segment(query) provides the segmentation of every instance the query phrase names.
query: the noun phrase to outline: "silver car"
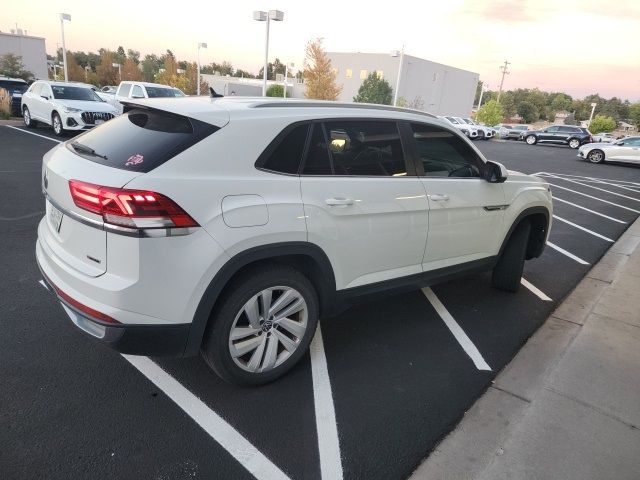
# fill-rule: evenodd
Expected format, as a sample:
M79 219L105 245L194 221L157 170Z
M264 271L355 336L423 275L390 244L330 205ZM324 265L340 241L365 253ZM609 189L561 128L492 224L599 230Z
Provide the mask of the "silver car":
M579 148L577 156L593 163L602 163L605 161L611 161L640 164L640 135L633 137L627 137L612 144L604 143L590 143L583 145Z

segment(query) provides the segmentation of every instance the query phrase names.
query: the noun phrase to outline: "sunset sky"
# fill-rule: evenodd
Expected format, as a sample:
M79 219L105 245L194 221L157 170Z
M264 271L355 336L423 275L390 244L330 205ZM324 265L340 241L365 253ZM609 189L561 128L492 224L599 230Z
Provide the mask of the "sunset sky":
M120 45L147 53L161 54L169 47L179 59L195 60L197 42L207 42L209 48L201 53L202 64L229 59L235 66L257 73L263 62L265 25L252 20L252 10L278 9L285 12L284 22L271 24L270 58L302 65L305 43L313 37L323 37L327 51L389 52L404 45L409 54L476 72L494 90L500 82L500 66L505 59L511 62L511 73L505 80L505 89L538 87L543 90L563 91L579 98L591 93L640 100L640 0L591 1L587 0L510 0L384 1L345 1L325 0L321 2L278 0L265 3L253 1L143 1L31 0L4 3L0 20L0 30L6 32L18 25L32 35L46 37L47 52L53 54L60 40L59 12L71 13L72 21L65 24L67 49L96 51L100 47L115 49Z

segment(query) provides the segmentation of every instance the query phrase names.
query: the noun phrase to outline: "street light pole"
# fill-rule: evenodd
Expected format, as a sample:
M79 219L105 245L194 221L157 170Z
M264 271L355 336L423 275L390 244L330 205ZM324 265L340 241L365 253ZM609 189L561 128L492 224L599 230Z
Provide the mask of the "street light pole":
M482 100L485 89L485 86L488 87L483 81L481 84L481 91L477 108L478 111L481 107L482 105Z
M121 65L122 64L116 63L112 63L112 67L117 67L119 72L119 78L120 82L122 82Z
M64 32L64 20L71 21L71 14L61 13L59 14L60 18L61 31L62 41L63 56L64 74L64 82L68 81L67 59L66 52L66 48Z
M505 75L510 74L508 70L508 65L511 63L506 60L505 59L504 65L499 68L502 72L502 77L498 93L497 100L499 103L501 95L502 92Z
M271 10L267 12L263 11L253 11L253 17L255 21L266 21L265 53L263 76L263 80L262 97L266 96L267 84L268 59L269 39L270 20L279 21L283 21L284 13L278 10Z
M200 63L200 49L203 48L207 48L207 43L206 43L200 42L202 43L198 43L197 65L197 95L201 95L200 80L200 71L201 70Z
M395 106L397 106L397 102L400 83L403 63L404 51L404 44L401 51L400 52L400 57L397 77L396 86L394 93L394 97L393 104ZM394 51L395 55L394 56L398 55L398 51Z
M592 108L589 120L589 124L588 127L590 127L594 114L595 109L597 105L597 103L592 103L590 104Z
M284 87L283 98L286 98L286 94L288 93L286 91L287 87L288 71L289 65L292 69L295 65L294 63L289 63L291 64L285 64L285 70L284 83Z

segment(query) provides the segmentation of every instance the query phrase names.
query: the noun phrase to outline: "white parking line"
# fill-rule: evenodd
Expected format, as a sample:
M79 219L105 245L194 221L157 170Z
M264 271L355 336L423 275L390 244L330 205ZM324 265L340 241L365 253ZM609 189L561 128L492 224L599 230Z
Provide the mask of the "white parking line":
M640 214L640 210L638 210L628 207L614 203L610 201L606 200L578 191L565 187L550 183L551 187L557 188L568 191L574 193L608 204L627 210Z
M608 182L622 183L627 184L634 185L640 187L640 183L631 181L622 180L606 179L598 177L586 176L581 176L569 174L560 173L546 172L538 172L538 174L544 174L562 176L568 177L579 178L583 179L586 178L592 180L596 180Z
M49 140L58 143L63 143L62 141L56 140L46 136L39 134L20 128L14 126L6 125L6 127L11 128L18 131L29 134Z
M320 325L319 323L316 332L310 346L311 365L316 423L321 473L322 480L339 480L343 479L343 473L333 399Z
M155 385L160 389L245 468L259 480L289 479L289 477L284 473L236 430L203 402L165 371L147 357L127 355L121 355L128 361Z
M591 179L581 179L582 182L587 183L593 183L603 185L609 185L618 188L637 193L640 193L640 186L623 185L616 183L606 182L601 180Z
M619 219L617 219L609 216L582 206L557 197L553 195L553 200L561 202L589 212L591 213L618 223L626 224L629 223Z
M546 244L557 251L563 254L581 264L585 265L589 265L589 263L556 245L551 242L547 241Z
M574 223L568 220L558 216L554 214L553 218L560 221L572 226L575 228L579 229L599 238L600 238L612 243L614 242L614 240L607 237L584 227Z
M43 279L40 279L38 283L43 286L46 290L49 290L49 288L46 283L45 283Z
M545 301L552 301L552 299L545 294L540 290L525 279L521 277L521 284L542 300Z
M457 323L442 303L437 297L430 287L421 288L424 294L456 339L473 362L478 370L492 371L490 367L483 358L478 350L466 334Z
M584 183L580 181L574 180L569 178L565 178L554 175L548 174L543 175L545 176L561 180L583 186L600 191L607 193L633 201L640 202L640 198L628 196L620 193L615 192L605 189Z

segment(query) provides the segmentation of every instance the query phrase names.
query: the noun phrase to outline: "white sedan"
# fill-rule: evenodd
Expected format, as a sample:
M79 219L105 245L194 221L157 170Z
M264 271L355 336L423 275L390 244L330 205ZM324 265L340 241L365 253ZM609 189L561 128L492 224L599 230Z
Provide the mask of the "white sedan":
M83 84L66 82L35 81L22 97L21 109L25 125L34 128L39 123L51 125L56 135L63 135L65 130L74 130L79 131L89 129L113 118L118 113L115 108L102 100L89 86Z
M640 164L640 137L627 137L612 144L608 143L589 143L584 145L579 148L577 156L593 163L602 163L605 161L610 161L631 163Z

